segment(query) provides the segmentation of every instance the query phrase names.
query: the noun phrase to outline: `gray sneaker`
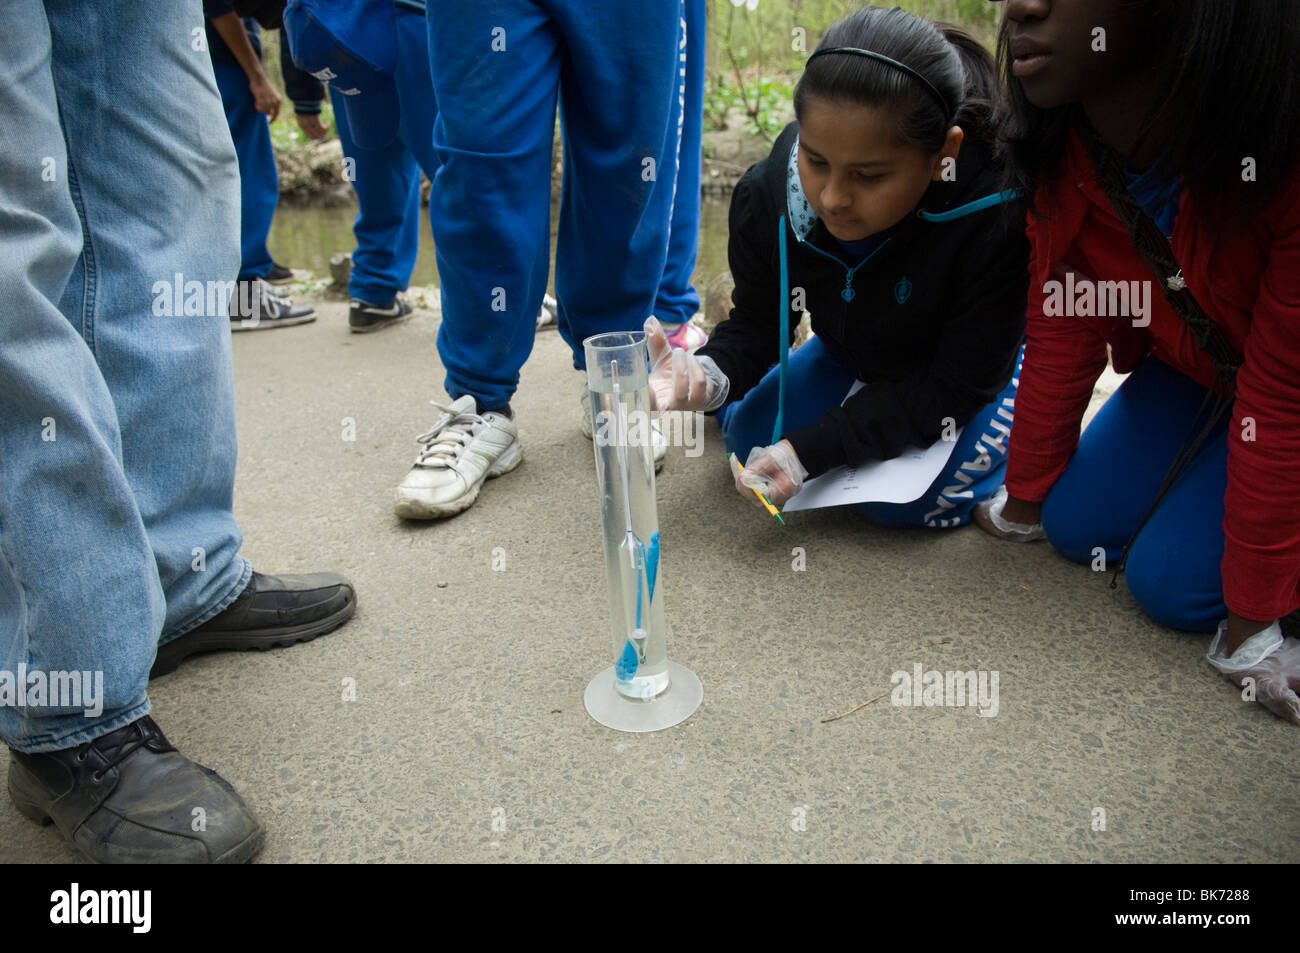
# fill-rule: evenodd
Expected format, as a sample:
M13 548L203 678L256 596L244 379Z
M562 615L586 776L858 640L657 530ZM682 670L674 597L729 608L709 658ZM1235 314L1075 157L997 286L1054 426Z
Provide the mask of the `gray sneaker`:
M479 415L474 397L466 394L448 405L430 401L442 413L431 428L416 439L422 446L413 467L397 489L394 510L398 516L411 519L435 519L454 515L470 507L476 500L485 479L499 476L514 469L523 459L515 422L511 417L491 412Z
M289 298L281 294L267 282L259 278L237 282L230 304L231 332L260 330L297 325L316 321L314 309L307 306L295 306Z
M74 849L96 863L243 863L260 851L266 831L231 785L213 771L187 759L169 744L152 718L147 716L81 746L43 753L23 753L11 750L8 790L19 813L41 824L53 823Z

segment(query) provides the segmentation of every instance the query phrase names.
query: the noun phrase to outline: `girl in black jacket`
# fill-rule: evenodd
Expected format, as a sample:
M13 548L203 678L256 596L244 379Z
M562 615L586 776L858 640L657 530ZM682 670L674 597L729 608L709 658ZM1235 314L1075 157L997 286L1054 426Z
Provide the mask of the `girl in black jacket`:
M911 504L865 503L867 515L887 525L956 526L968 521L974 505L1001 486L1025 316L1028 253L1023 204L1015 193L1001 192L988 123L995 72L990 55L964 33L900 11L866 7L831 27L810 60L793 96L797 120L780 135L769 157L749 168L731 197L729 258L735 286L731 316L695 356L670 351L653 318L647 324L653 366L650 387L658 409L719 410L727 449L747 461L736 487L752 501L751 485L780 505L798 492L804 481L836 467L894 458L909 446L927 447L942 439L954 444L946 465L932 486ZM809 311L815 336L791 354L793 332L803 311ZM867 385L844 399L856 379Z

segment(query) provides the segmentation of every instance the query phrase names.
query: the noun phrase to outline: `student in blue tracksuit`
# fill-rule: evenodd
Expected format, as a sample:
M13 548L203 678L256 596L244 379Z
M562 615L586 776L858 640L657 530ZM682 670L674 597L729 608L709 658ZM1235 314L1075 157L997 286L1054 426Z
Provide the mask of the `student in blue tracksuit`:
M703 106L707 25L706 0L685 0L683 12L683 36L679 39L677 92L669 122L679 130L678 163L674 190L668 251L653 314L664 324L671 347L694 350L708 341L707 335L690 321L700 308L699 295L691 280L696 263L700 224Z
M393 138L384 145L361 147L354 137L343 96L330 84L337 132L344 155L352 162L353 182L360 209L353 229L358 244L351 261L349 328L361 334L399 323L411 315L411 306L400 294L407 289L417 256L420 228L420 170L433 181L439 165L433 146L432 129L437 113L428 55L428 41L424 0L395 0L392 13L396 55L393 88L385 94L395 101L388 106L399 117ZM286 89L301 127L317 139L326 131L309 117L319 114L323 91L319 80L282 58Z
M429 5L430 56L439 112L433 134L440 165L429 204L442 293L442 322L437 339L450 401L421 440L417 461L396 492L395 511L408 518L451 516L473 504L485 479L512 470L523 459L510 401L534 341L535 318L547 287L551 157L557 104L560 110L564 145L564 175L556 264L557 327L580 370L584 365L582 340L598 332L637 329L654 310L667 263L681 130L673 109L681 94L681 53L686 0L628 0L619 4L571 0L502 0L489 4L434 0Z
M779 137L770 155L747 171L731 198L729 260L735 284L733 312L695 356L670 351L661 331L647 321L653 363L650 388L659 409L721 410L725 444L746 466L743 474L733 465L738 491L752 502L755 486L780 505L798 493L805 481L835 467L896 458L905 448L951 441L948 462L932 485L913 503L864 503L866 515L885 525L947 527L968 523L975 504L996 492L1002 481L1014 403L1015 373L1024 330L1028 255L1021 200L999 189L1000 170L993 156L987 108L996 84L991 56L964 34L901 11L866 7L829 29L794 92L797 120ZM800 312L810 311L815 337L788 355ZM845 399L855 380L866 386Z
M234 12L231 0L203 0L208 48L239 165L241 184L241 263L238 286L231 302L232 330L263 329L315 320L312 308L297 307L267 286L291 280L292 270L274 262L266 244L279 193L278 176L268 124L277 117L282 99L264 73L258 23L250 18L241 20Z

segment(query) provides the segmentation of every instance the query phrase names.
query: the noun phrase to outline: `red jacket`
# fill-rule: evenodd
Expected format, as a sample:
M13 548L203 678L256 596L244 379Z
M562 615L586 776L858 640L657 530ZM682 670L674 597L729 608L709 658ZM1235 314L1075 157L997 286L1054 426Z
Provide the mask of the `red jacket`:
M1199 222L1195 198L1184 191L1170 243L1190 290L1206 313L1220 325L1242 359L1230 426L1224 527L1226 542L1221 568L1226 603L1231 610L1247 618L1266 620L1283 616L1300 606L1300 183L1293 177L1264 213L1231 238ZM1041 502L1064 470L1078 444L1081 420L1111 345L1115 370L1129 372L1149 353L1209 387L1217 371L1184 322L1168 304L1096 178L1090 155L1072 130L1059 175L1039 187L1035 200L1041 214L1028 216L1031 250L1026 352L1017 396L1006 483L1010 496ZM1150 325L1135 329L1130 318L1044 316L1045 284L1068 271L1078 279L1151 281Z

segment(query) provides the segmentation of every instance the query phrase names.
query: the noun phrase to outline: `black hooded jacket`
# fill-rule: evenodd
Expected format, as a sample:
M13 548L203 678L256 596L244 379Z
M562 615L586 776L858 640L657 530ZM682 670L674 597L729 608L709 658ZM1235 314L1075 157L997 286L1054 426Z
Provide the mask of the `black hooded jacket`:
M831 355L868 386L811 425L784 433L812 477L836 466L893 458L908 446L928 447L944 434L946 417L963 426L1009 383L1024 334L1029 250L1024 231L1024 201L999 190L1000 171L988 147L968 136L957 158L954 181L931 182L916 210L891 230L889 241L856 267L818 219L801 238L792 224L790 202L799 203L797 173L791 175L790 157L797 140L797 124L790 124L779 137L770 155L747 170L733 193L730 210L729 264L735 284L730 320L721 323L698 354L710 356L730 380L729 401L743 397L779 359L781 271L788 268L789 308L802 297L814 330ZM779 237L784 227L788 260L781 259ZM801 315L790 310L791 342Z

